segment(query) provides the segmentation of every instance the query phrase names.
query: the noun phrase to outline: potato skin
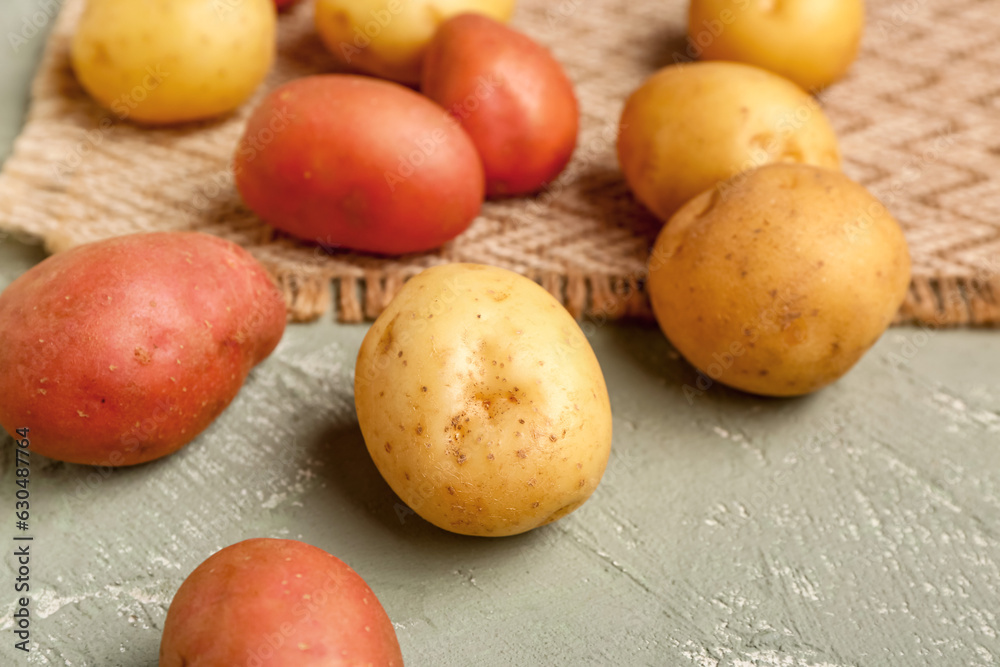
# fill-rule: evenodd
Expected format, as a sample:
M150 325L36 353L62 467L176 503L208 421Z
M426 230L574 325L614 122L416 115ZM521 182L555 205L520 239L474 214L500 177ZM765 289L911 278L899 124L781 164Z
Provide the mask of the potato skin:
M736 63L706 62L665 68L648 79L627 101L621 120L618 147L619 161L629 184L638 199L665 222L686 202L717 183L744 171L774 162L806 163L837 170L841 165L835 132L814 99L792 83L760 68Z
M413 91L393 83L352 75L320 75L295 80L273 91L252 114L234 157L235 182L246 204L270 225L304 240L383 254L399 254L434 249L466 230L478 213L484 198L483 166L469 138L442 108Z
M354 570L327 552L302 542L280 539L250 539L222 549L198 566L179 588L169 608L160 647L159 667L230 667L238 665L265 667L353 667L360 665L403 667L402 656L392 623L372 590Z
M273 63L276 41L276 14L273 0L241 0L237 2L216 2L201 0L89 0L72 39L71 56L73 68L81 85L97 102L121 118L145 124L171 124L210 118L232 111L242 104L261 83Z
M581 505L598 486L610 454L612 427L609 399L600 366L579 326L553 297L533 281L503 269L471 264L454 264L430 268L408 281L367 333L359 352L355 375L355 401L361 430L376 466L397 495L424 519L446 530L469 535L496 536L519 534L563 517Z
M579 128L579 108L572 84L562 67L549 51L528 37L486 16L475 14L462 14L444 22L430 43L425 57L421 88L423 93L449 111L470 135L483 161L488 196L522 195L534 192L553 180L565 169L575 149Z
M124 236L81 246L50 257L20 276L0 296L0 423L10 433L29 426L33 451L57 460L91 465L120 466L137 464L170 454L192 440L224 410L239 390L250 370L273 351L283 334L286 318L283 298L260 265L248 252L228 241L201 233L155 233Z
M839 172L803 165L781 164L762 167L711 189L685 205L663 229L651 254L649 287L653 308L662 329L680 353L711 379L755 394L793 397L815 391L843 376L887 329L904 299L910 282L910 259L906 241L898 224L877 199Z
M452 16L467 12L479 13L504 22L509 20L514 10L516 0L315 0L315 25L323 41L332 54L344 64L364 72L406 84L419 84L425 49L440 25Z
M864 0L784 0L770 4L748 0L691 0L688 18L688 34L694 51L699 52L702 59L744 62L770 70L793 81L806 90L814 91L827 86L843 77L857 56L865 21Z

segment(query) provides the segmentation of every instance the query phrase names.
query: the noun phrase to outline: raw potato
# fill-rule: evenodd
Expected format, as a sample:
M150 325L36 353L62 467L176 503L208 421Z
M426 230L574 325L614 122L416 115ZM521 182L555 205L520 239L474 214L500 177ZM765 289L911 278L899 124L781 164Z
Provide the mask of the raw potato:
M786 77L807 90L818 90L842 78L857 55L864 27L865 17L864 0L774 0L767 2L752 0L691 0L688 33L692 50L705 60L723 60L743 62L764 68Z
M393 625L373 592L361 577L346 564L321 549L294 540L272 539L250 539L222 549L198 566L179 588L168 610L160 650L159 667L354 667L368 664L379 667L402 667L403 661Z
M200 233L155 233L125 236L81 246L50 257L20 276L0 296L0 423L10 434L19 428L30 428L31 450L54 459L91 465L118 466L137 464L170 454L192 440L224 410L240 389L250 370L272 352L283 334L286 318L283 298L260 265L248 252L228 241Z
M342 62L361 71L408 84L419 84L424 51L440 25L451 17L464 12L475 12L506 22L514 12L515 0L316 0L315 13L316 28L328 49Z
M147 124L170 124L209 118L232 111L242 104L261 83L271 66L275 51L276 14L274 0L89 0L72 39L71 56L73 68L82 86L96 101L120 118Z
M470 135L483 161L488 196L522 195L535 192L555 179L568 164L576 145L579 126L579 110L572 84L561 66L549 51L528 37L490 18L475 14L462 14L444 23L431 42L426 55L421 88L424 94L448 110Z
M399 497L425 519L446 530L469 535L496 536L519 534L563 517L579 507L596 490L610 455L612 428L609 400L601 369L580 327L551 295L530 279L502 269L471 264L452 264L429 269L407 282L369 331L360 349L355 374L355 401L360 425L369 451L380 472Z
M761 69L736 63L707 62L665 68L651 77L629 98L622 116L618 147L619 161L628 182L638 199L663 221L668 220L685 202L715 184L743 171L776 162L794 162L839 169L840 161L836 135L815 99L787 80Z
M247 205L268 224L306 241L383 254L398 254L431 250L454 238L469 226L481 208L484 197L483 166L470 139L443 109L419 94L398 84L353 75L320 75L295 80L273 91L252 114L236 152L234 167L236 185Z
M703 373L692 389L703 392L714 380L753 393L776 396L802 395L819 389L844 375L887 329L904 299L910 282L910 258L902 230L883 205L859 185L838 172L802 165L769 165L707 191L683 207L661 232L650 259L649 293L659 325L679 352Z

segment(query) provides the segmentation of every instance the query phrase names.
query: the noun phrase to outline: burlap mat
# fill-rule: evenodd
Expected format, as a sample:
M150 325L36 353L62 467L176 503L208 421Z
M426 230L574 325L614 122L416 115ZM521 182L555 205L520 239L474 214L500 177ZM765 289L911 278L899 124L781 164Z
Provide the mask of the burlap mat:
M76 83L68 63L68 40L84 0L66 0L35 81L29 120L0 176L0 228L41 237L51 252L114 235L147 230L197 229L227 237L247 247L270 268L284 289L293 320L319 317L335 299L339 315L345 322L375 317L406 279L430 265L453 261L481 262L514 269L538 280L574 313L609 319L650 315L643 289L644 261L659 224L630 197L616 164L613 139L624 98L652 72L684 56L686 0L522 0L514 25L551 47L576 82L584 117L579 147L569 171L546 193L533 199L489 203L467 233L438 252L398 259L377 258L301 244L274 234L241 205L227 167L252 102L223 121L167 130L140 129L94 106ZM868 27L861 56L847 79L820 96L841 138L847 173L880 195L904 225L914 258L914 282L898 319L939 325L1000 324L1000 45L1000 15L995 0L870 0ZM260 94L290 79L336 68L312 30L311 7L306 1L281 19L279 61Z

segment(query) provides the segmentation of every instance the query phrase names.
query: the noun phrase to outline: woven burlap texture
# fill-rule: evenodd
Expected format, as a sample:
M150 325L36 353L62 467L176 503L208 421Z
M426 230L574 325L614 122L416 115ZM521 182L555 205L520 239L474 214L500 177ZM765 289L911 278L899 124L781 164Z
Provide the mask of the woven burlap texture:
M617 123L625 99L652 71L690 57L684 0L522 0L513 24L552 49L575 82L584 117L578 149L567 173L538 197L488 203L468 232L435 253L389 259L333 250L323 238L311 246L277 236L241 204L228 168L248 112L265 92L293 78L337 69L313 30L309 1L280 17L278 61L254 100L222 121L156 130L137 127L92 103L76 82L68 61L69 40L84 0L68 0L51 35L35 82L28 122L0 176L0 228L41 238L52 253L98 239L139 231L196 229L226 237L246 247L270 269L285 292L292 320L308 320L323 314L334 301L344 322L376 317L407 278L432 265L456 261L487 263L512 269L538 280L575 314L605 319L650 315L643 288L646 257L659 225L630 195L617 166L614 147ZM1000 63L1000 17L995 0L882 0L869 2L868 25L860 57L847 78L819 96L840 137L846 172L881 197L904 226L914 261L914 282L897 321L944 325L1000 324Z

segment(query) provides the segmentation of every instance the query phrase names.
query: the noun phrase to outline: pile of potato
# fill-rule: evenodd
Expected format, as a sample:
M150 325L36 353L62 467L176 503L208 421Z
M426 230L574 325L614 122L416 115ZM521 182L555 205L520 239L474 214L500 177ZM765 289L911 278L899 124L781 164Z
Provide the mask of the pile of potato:
M662 331L706 379L760 394L790 396L814 391L842 376L888 327L909 286L909 254L899 226L877 199L841 174L837 138L815 99L802 88L827 85L844 73L856 54L864 17L861 0L753 3L748 0L693 0L689 16L691 48L710 61L672 66L654 74L625 104L617 147L623 174L638 199L665 223L650 256L647 286ZM372 76L337 74L307 77L274 89L254 111L234 152L236 184L245 202L267 223L297 237L372 253L397 254L433 249L465 231L485 198L532 194L554 180L568 164L576 144L580 111L567 74L546 49L502 23L513 14L513 0L315 0L316 29L336 59ZM443 529L469 535L510 536L553 522L581 506L597 488L609 459L612 436L610 401L600 366L582 330L553 296L523 276L493 267L454 263L427 270L407 283L364 337L355 368L355 404L370 457L395 492L418 514ZM62 461L103 466L134 465L170 454L193 440L227 407L252 369L276 348L285 329L284 299L261 265L239 246L203 233L136 234L83 246L49 258L17 279L0 297L0 423L10 432L29 424L35 451ZM392 623L362 578L330 554L293 540L246 540L212 556L186 579L168 610L159 665L403 665ZM139 124L160 125L207 119L236 109L259 87L273 61L278 0L88 1L71 48L78 80L97 102ZM258 637L278 637L262 650Z

